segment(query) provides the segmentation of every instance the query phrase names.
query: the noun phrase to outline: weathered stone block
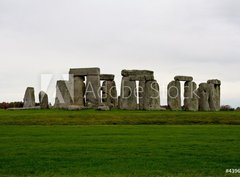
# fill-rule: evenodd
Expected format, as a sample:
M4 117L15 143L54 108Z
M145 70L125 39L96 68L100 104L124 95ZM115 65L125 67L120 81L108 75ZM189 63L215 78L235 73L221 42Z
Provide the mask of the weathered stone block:
M179 81L173 81L168 84L168 105L172 111L173 110L176 111L181 110L181 86Z
M34 88L32 87L28 87L25 92L24 99L24 106L22 107L27 108L35 107L35 95Z
M128 77L123 77L122 79L121 88L121 92L120 105L120 109L131 110L137 110L138 108L137 100L136 83L135 81L130 81Z
M189 111L198 111L199 107L199 103L198 101L199 99L197 91L197 86L195 82L194 82L188 81L190 82L185 82L184 87L184 110Z
M39 94L39 98L40 108L43 109L48 109L49 107L48 96L45 92L41 91Z
M81 76L96 75L100 75L100 68L72 68L71 70L70 68L69 74L71 74L75 76Z
M87 76L86 93L86 102L87 106L94 107L98 107L100 103L100 93L101 89L100 82L100 75L89 75Z
M188 82L193 81L193 77L189 76L175 76L174 79L176 81L190 81Z
M153 71L145 70L122 70L122 73L121 73L123 77L126 77L134 75L152 75L155 73Z
M100 80L109 81L113 81L115 77L115 75L109 74L101 74L100 76Z

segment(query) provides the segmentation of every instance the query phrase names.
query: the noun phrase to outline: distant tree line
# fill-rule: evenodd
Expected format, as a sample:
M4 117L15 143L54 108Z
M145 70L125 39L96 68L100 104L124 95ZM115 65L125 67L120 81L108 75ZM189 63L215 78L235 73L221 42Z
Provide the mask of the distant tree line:
M16 108L22 108L24 104L23 102L14 102L6 103L8 102L4 102L0 103L0 109Z

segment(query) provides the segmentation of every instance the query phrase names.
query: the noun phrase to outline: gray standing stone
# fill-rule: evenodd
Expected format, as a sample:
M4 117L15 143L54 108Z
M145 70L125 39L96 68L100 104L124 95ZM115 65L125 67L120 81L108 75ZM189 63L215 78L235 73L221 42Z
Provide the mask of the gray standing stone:
M27 108L35 107L35 97L34 88L32 87L28 87L25 92L24 99L24 106L22 107Z
M171 110L176 111L181 110L181 86L179 81L173 81L168 84L168 106L169 106Z
M184 88L184 110L189 111L198 111L199 107L199 103L198 101L199 99L197 91L197 86L195 82L187 81L186 83L185 81Z
M70 105L73 104L73 94L74 96L72 82L60 80L61 81L57 81L56 92L55 107L58 108L66 108Z
M144 100L144 110L161 110L160 104L160 100L159 85L156 81L147 81L145 85Z
M80 106L85 106L85 100L84 95L85 97L85 91L86 89L84 81L84 77L80 76L75 76L74 79L74 104Z
M210 96L209 91L210 91L209 84L205 83L201 83L199 86L198 90L199 102L199 110L202 111L210 111L209 100L209 94Z
M115 81L104 81L102 85L102 101L104 104L105 105L109 107L110 108L117 108L118 101L116 100L118 99L116 86Z
M209 87L209 102L210 110L213 111L220 111L220 98L221 100L220 91L221 81L217 80L210 80L208 81Z
M139 104L139 108L140 110L144 110L144 105L145 91L146 81L140 81L139 84L138 90Z
M95 108L99 106L100 102L100 93L101 89L100 82L100 75L89 75L87 76L86 93L86 103L88 107L93 107Z
M43 109L48 109L49 107L48 96L45 92L41 91L39 94L39 98L40 108Z
M121 92L120 105L120 109L131 110L137 110L138 108L137 102L136 83L135 81L130 81L128 77L123 77L122 79L121 88Z

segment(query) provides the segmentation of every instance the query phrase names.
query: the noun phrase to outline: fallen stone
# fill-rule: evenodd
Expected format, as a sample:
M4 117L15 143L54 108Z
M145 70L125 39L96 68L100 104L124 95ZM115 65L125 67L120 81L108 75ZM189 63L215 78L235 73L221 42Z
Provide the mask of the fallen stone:
M96 109L99 111L110 111L110 110L109 106L100 106Z
M67 108L67 110L74 111L82 110L86 109L86 107L77 105L69 105Z
M8 108L7 110L13 111L16 110L37 110L41 109L40 106L33 106L35 107L31 107L17 108Z
M174 79L176 81L189 81L189 82L193 81L193 77L189 76L175 76Z

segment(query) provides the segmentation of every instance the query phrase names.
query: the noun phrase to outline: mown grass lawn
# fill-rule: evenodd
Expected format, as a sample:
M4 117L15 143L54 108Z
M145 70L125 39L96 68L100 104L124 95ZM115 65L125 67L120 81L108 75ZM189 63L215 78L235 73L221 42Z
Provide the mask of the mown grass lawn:
M0 125L0 176L14 176L18 177L25 176L37 176L46 177L53 176L57 177L66 176L126 176L132 176L136 177L147 176L182 176L186 177L215 176L239 176L239 174L233 175L232 174L226 175L225 170L229 168L240 168L240 126L232 125L81 125L83 126L76 125L72 126L66 125L49 126L35 125Z

